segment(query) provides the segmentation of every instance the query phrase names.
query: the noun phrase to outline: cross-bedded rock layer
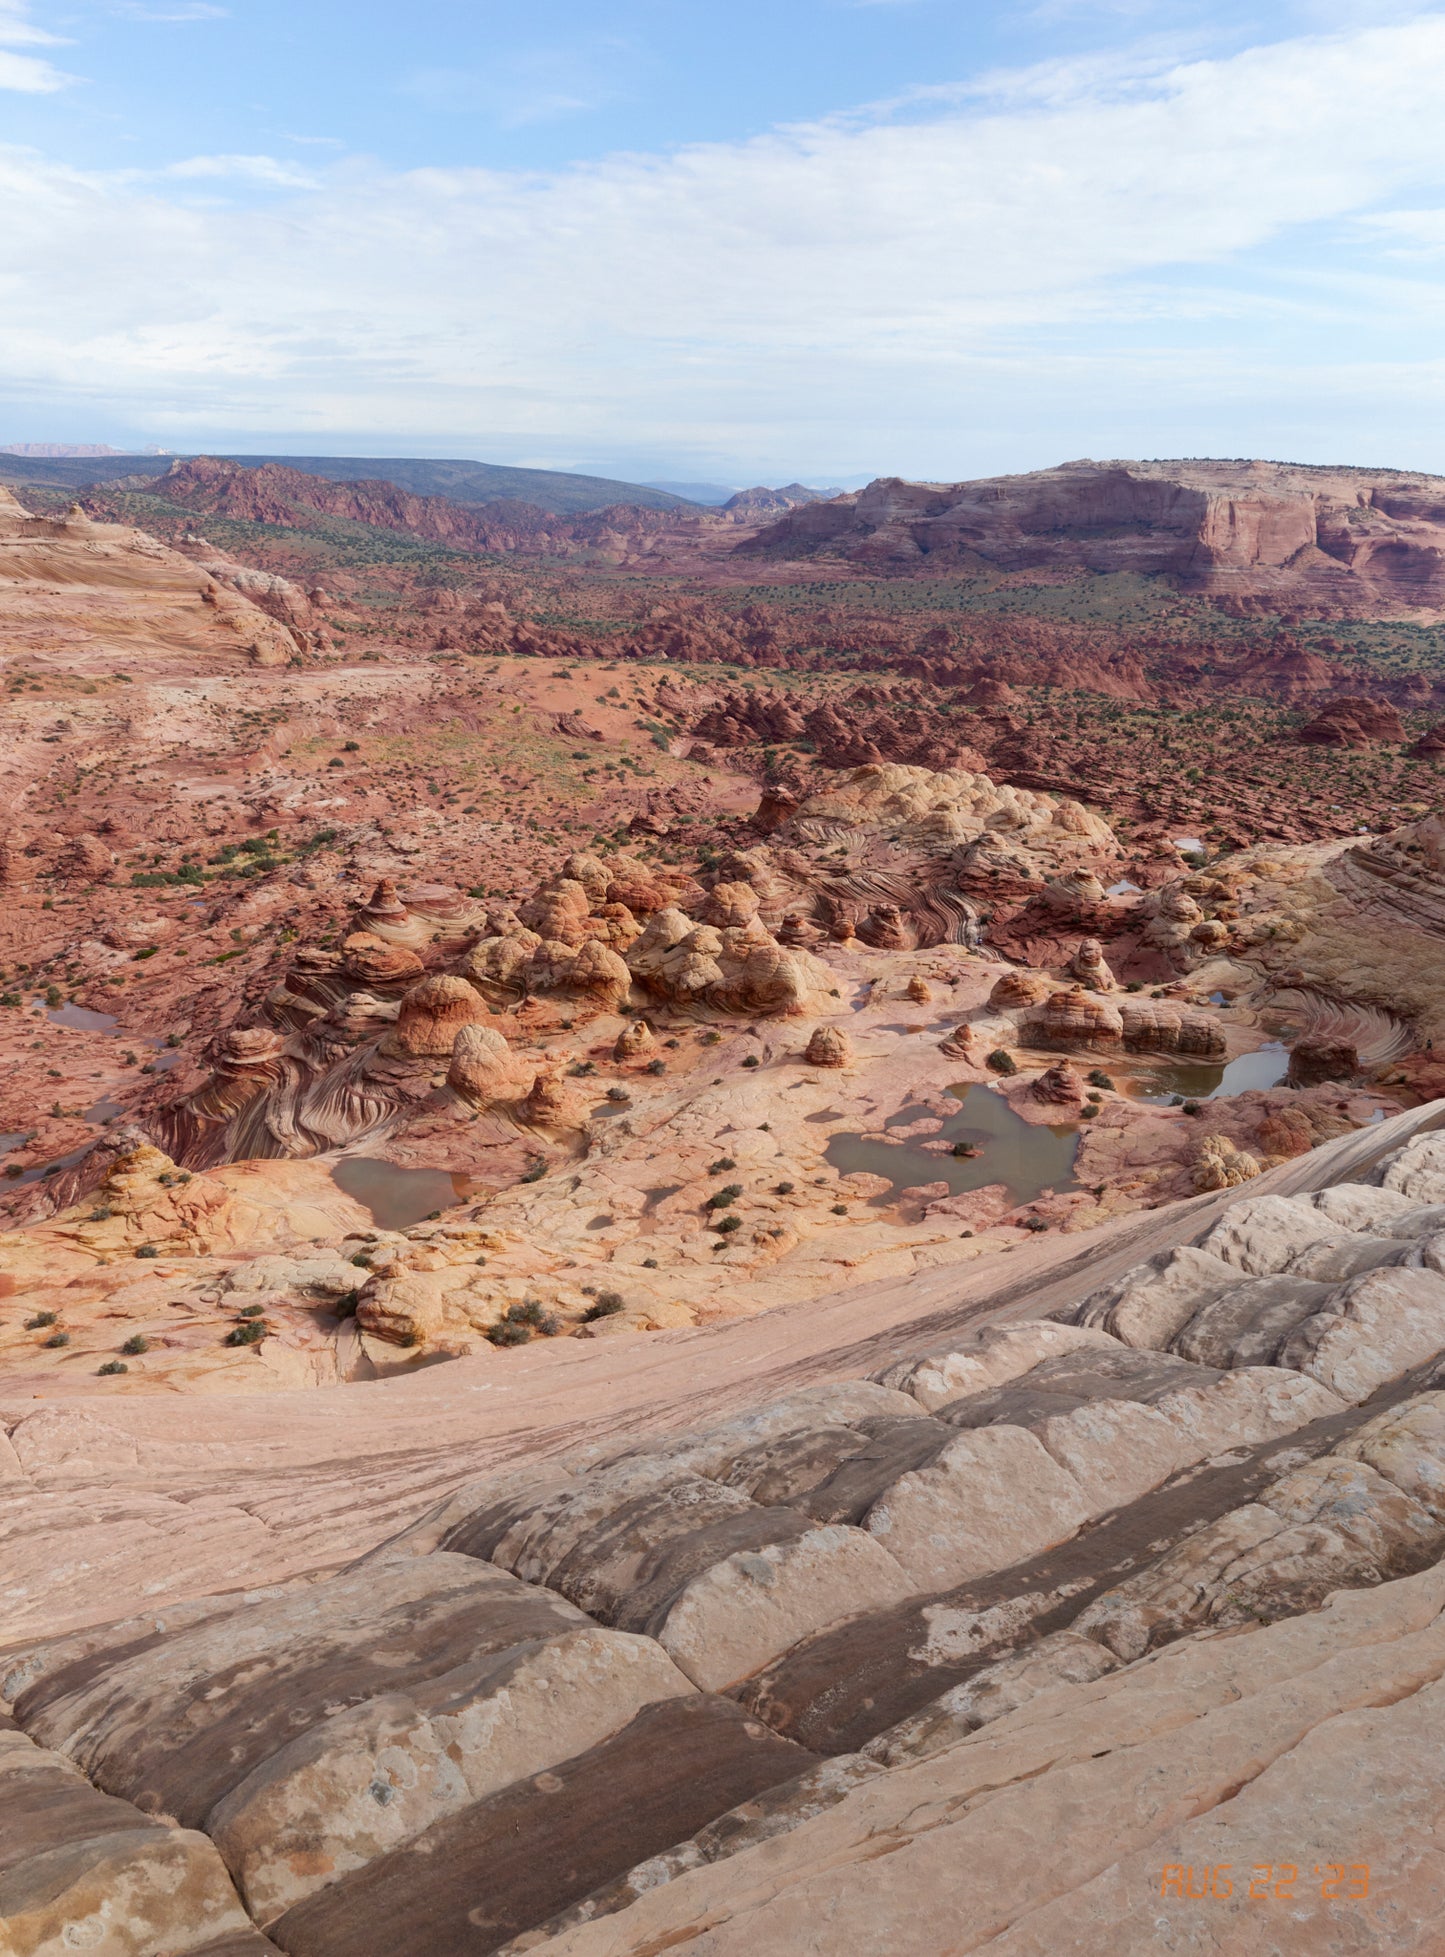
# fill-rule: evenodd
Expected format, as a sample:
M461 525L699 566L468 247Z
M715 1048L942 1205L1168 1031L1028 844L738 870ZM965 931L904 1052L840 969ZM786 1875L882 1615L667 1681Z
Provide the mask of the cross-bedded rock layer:
M313 1953L637 1952L676 1947L943 1950L1149 1949L1148 1922L1214 1934L1222 1951L1257 1948L1259 1915L1198 1885L1200 1868L1259 1863L1322 1874L1292 1892L1290 1948L1344 1951L1388 1922L1394 1948L1425 1952L1439 1940L1429 1849L1441 1795L1433 1723L1443 1676L1445 1154L1432 1111L1401 1119L1372 1159L1348 1143L1359 1181L1332 1180L1326 1158L1266 1194L1215 1200L1203 1228L1049 1312L874 1351L865 1371L755 1399L721 1418L648 1427L466 1481L346 1569L243 1594L222 1591L9 1648L1 1688L14 1713L0 1768L28 1817L0 1872L12 1942L22 1957L52 1948ZM22 1475L48 1458L34 1414L13 1428ZM1346 1895L1323 1866L1370 1870ZM1060 1857L1013 1852L1047 1835Z

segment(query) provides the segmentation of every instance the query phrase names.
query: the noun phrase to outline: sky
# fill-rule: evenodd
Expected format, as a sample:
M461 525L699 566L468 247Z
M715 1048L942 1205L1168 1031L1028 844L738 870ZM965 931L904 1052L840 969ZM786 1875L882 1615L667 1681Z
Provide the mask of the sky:
M1092 457L1223 455L1445 469L1445 6L1393 0L1025 0L512 0L0 0L0 441L95 441L183 450L458 456L651 480L856 483L881 474L949 481Z

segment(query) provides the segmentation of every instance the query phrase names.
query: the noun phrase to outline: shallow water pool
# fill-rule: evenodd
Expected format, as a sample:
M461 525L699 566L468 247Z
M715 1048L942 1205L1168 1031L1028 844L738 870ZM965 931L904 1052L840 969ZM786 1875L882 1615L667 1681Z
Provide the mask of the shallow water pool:
M1289 1051L1282 1042L1275 1041L1227 1062L1170 1062L1151 1069L1144 1083L1148 1090L1136 1097L1152 1104L1167 1104L1176 1096L1196 1100L1210 1100L1277 1085L1288 1073Z
M959 1113L945 1118L938 1132L927 1139L977 1146L981 1153L969 1159L927 1151L915 1142L894 1144L856 1134L836 1134L829 1140L824 1159L844 1173L865 1172L889 1179L893 1190L873 1200L876 1207L889 1203L904 1189L945 1182L951 1195L1002 1183L1015 1203L1029 1202L1047 1190L1075 1188L1074 1164L1081 1133L1074 1124L1036 1125L1023 1120L1001 1095L979 1082L948 1089L960 1101ZM932 1113L931 1109L916 1104L901 1109L886 1122L888 1127L905 1126Z
M54 1008L44 1008L46 1018L53 1023L83 1030L91 1030L114 1035L118 1030L118 1019L114 1016L87 1009L70 1002ZM32 1008L44 1007L43 995L38 995L31 999Z
M380 1158L345 1157L332 1166L332 1179L343 1192L368 1208L379 1229L402 1229L470 1199L474 1187L468 1175L440 1170L406 1168Z

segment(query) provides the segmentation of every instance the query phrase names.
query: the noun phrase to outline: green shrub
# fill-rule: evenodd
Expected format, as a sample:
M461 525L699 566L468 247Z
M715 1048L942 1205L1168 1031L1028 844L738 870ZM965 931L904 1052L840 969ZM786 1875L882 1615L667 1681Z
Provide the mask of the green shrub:
M709 1167L708 1174L714 1175L735 1169L737 1165L734 1159L726 1156L717 1160Z
M121 1348L121 1352L132 1355L138 1355L146 1353L150 1348L148 1339L143 1334L136 1334L129 1337L123 1344Z
M36 1314L29 1319L25 1321L25 1329L30 1330L39 1329L56 1324L57 1314L52 1311L43 1311Z
M719 1220L714 1227L721 1233L731 1233L742 1227L742 1219L734 1213L730 1213Z
M227 1335L224 1343L229 1346L244 1346L258 1344L266 1335L268 1329L262 1319L251 1319L234 1327Z
M45 1347L54 1348L67 1346L70 1342L70 1334L62 1330L58 1330L42 1342Z
M108 1376L123 1375L128 1373L128 1368L123 1361L113 1359L104 1363L98 1368L98 1376Z
M745 1056L741 1064L745 1068L756 1068L761 1064L758 1056L750 1054Z
M137 1246L133 1254L135 1258L142 1258L153 1259L158 1257L160 1253L157 1247L151 1244Z
M987 1056L986 1061L988 1068L1002 1076L1011 1076L1018 1072L1017 1064L1009 1053L1003 1049L996 1049Z
M605 1291L598 1294L595 1301L583 1314L583 1322L591 1322L622 1312L625 1308L625 1302L621 1294L614 1291Z

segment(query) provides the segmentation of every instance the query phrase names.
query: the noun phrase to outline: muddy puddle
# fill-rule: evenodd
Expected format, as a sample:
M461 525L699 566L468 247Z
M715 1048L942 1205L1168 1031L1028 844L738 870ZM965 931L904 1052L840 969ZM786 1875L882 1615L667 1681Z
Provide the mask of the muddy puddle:
M945 1182L951 1195L1003 1183L1013 1203L1029 1202L1048 1190L1075 1188L1074 1164L1081 1136L1075 1125L1035 1125L1020 1118L1000 1095L976 1082L948 1089L960 1102L958 1114L944 1118L939 1131L915 1141L892 1143L856 1134L834 1134L825 1151L825 1160L844 1173L865 1172L887 1178L894 1188L874 1201L875 1206L885 1205L904 1189ZM906 1127L933 1112L915 1103L890 1116L886 1127ZM961 1157L922 1148L923 1139L978 1148L977 1156Z
M69 1002L57 1007L44 1007L44 996L38 995L31 999L31 1008L43 1008L47 1019L52 1023L82 1030L90 1030L112 1035L118 1033L118 1019L114 1016L90 1010Z
M345 1157L332 1167L332 1179L343 1192L368 1208L378 1228L401 1230L470 1199L475 1188L467 1175L440 1170L406 1168L379 1158Z

